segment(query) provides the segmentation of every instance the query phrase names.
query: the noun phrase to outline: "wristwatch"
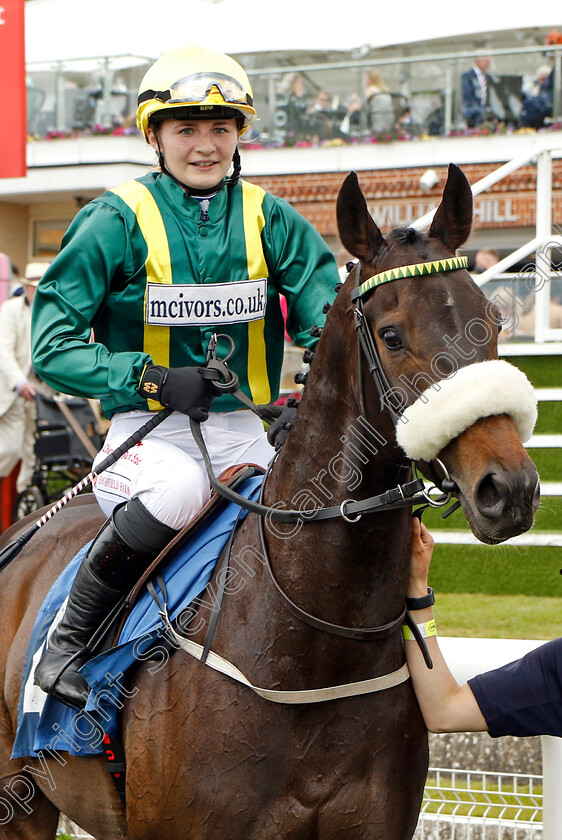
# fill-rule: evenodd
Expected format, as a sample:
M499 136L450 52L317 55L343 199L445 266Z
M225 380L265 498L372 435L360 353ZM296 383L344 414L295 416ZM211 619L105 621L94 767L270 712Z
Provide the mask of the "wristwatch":
M433 606L435 603L435 598L434 593L431 587L428 587L427 595L415 598L413 597L406 597L405 601L407 610L411 611L424 609Z

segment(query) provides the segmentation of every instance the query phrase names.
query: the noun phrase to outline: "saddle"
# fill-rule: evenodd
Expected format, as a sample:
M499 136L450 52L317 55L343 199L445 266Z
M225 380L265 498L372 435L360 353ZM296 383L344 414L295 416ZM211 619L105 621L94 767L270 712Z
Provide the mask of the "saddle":
M89 643L90 650L95 655L116 645L125 622L146 586L186 542L193 537L197 530L204 526L211 514L225 501L219 492L212 491L210 499L199 512L162 550L140 576L130 591L108 615ZM241 464L229 468L219 475L220 484L234 490L250 477L266 472L262 467L252 464Z

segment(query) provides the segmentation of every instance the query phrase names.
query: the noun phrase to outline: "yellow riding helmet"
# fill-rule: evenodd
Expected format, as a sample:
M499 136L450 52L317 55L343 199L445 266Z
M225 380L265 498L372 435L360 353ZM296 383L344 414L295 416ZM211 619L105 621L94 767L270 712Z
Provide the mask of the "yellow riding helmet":
M164 116L163 112L192 107L198 111L190 112L190 116L205 118L214 106L233 111L232 116L243 117L242 133L254 121L256 113L253 104L253 93L248 77L241 65L228 55L200 46L190 46L165 52L145 74L139 88L137 115L137 125L146 140L150 118L157 113L160 118Z

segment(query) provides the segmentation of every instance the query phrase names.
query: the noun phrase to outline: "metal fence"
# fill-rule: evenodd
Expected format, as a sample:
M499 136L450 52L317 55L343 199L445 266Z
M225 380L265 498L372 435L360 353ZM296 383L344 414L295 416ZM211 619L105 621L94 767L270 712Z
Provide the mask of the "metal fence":
M421 811L414 840L542 840L542 776L453 769L429 768Z
M376 50L371 56L331 62L299 63L295 54L289 64L275 52L252 56L251 64L260 63L248 68L260 121L259 137L263 143L293 144L313 140L356 140L371 137L376 126L368 126L368 109L350 110L356 102L365 105L367 98L366 70L380 69L389 89L390 123L383 117L384 130L375 134L389 136L448 135L467 126L462 114L462 72L470 69L478 50L434 51L412 55L408 45L391 52ZM115 55L27 63L27 101L29 136L58 136L68 131L81 130L110 134L111 130L133 129L138 85L156 56ZM562 118L562 44L519 46L514 42L510 47L486 49L493 62L488 91L493 114L487 130L499 121L510 130L520 126L523 104L539 64L549 63L554 69L553 108L546 124L557 124ZM294 112L286 83L295 75L301 76L305 88L302 111ZM329 92L331 102L320 121L313 101L319 91ZM346 118L352 123L343 129ZM400 121L407 114L409 122Z
M484 771L434 768L429 767L422 805L414 840L542 840L542 776L516 773L496 773ZM91 837L65 818L61 818L59 829L60 833L78 840L92 840Z

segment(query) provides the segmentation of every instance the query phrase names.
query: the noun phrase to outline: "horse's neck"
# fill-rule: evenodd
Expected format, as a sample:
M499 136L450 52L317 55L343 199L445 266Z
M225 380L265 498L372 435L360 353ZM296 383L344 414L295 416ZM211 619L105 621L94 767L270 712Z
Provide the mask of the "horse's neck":
M404 471L381 452L385 439L376 428L360 416L353 386L357 353L353 346L335 362L328 351L313 361L313 371L293 428L273 468L263 497L267 504L282 503L283 508L302 509L338 506L346 499L362 499L382 492L405 480ZM305 523L300 527L271 525L266 531L266 543L274 567L290 591L298 591L305 608L331 618L336 623L348 623L358 626L387 621L394 617L404 593L409 538L406 511L367 514L354 525L338 516L318 523ZM383 588L386 604L372 596Z
M315 354L305 391L293 429L273 469L268 489L273 501L289 501L307 489L319 496L318 505L325 506L327 497L333 499L332 503L339 503L355 493L365 496L387 489L404 470L387 457L390 451L389 438L394 436L393 426L386 412L372 411L373 419L362 416L359 383L358 346L351 315L347 312L329 324L330 332L329 340L322 339Z

